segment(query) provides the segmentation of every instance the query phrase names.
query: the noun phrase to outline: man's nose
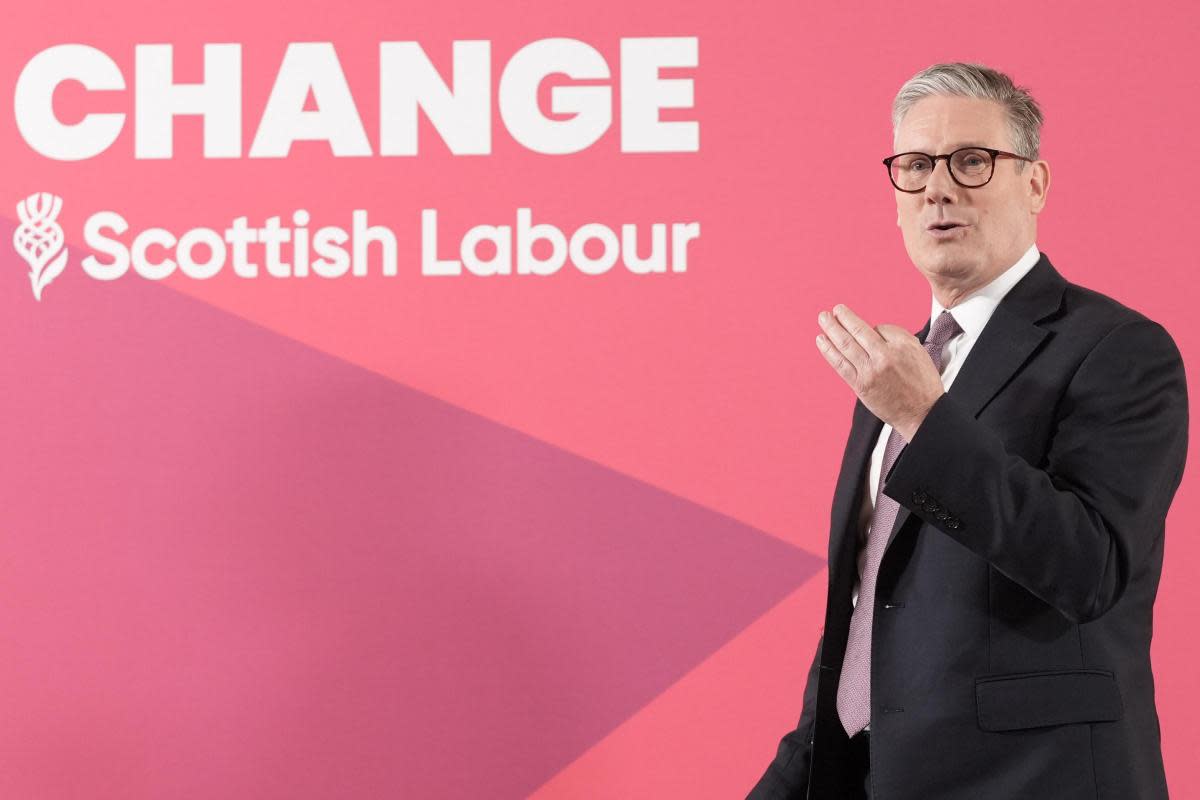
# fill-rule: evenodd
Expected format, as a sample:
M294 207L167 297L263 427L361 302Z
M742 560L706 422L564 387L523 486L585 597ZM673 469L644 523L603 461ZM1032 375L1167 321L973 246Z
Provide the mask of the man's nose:
M954 181L950 173L949 159L938 159L934 164L924 191L926 201L932 204L954 202L961 187Z

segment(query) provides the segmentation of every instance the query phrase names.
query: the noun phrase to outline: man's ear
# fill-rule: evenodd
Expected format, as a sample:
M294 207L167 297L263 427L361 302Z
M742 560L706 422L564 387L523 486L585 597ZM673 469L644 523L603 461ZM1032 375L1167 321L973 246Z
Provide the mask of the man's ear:
M1031 212L1036 215L1045 207L1050 181L1049 164L1045 161L1040 160L1030 164L1030 174L1028 178L1029 195L1031 203Z

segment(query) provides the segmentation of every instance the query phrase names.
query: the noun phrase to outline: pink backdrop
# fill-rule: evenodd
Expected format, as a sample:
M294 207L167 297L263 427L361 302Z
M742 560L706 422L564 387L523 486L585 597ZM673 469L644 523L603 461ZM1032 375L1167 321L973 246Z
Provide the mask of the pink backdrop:
M890 152L889 102L902 80L936 60L983 60L1030 86L1047 114L1042 147L1053 177L1038 243L1066 277L1114 296L1166 325L1190 364L1197 350L1195 212L1199 12L1183 4L1009 3L983 11L941 1L902 11L893 4L550 3L196 2L183 6L125 3L16 4L0 30L0 79L9 97L28 60L53 44L88 43L119 64L131 91L89 94L73 83L54 95L59 118L133 110L135 44L173 43L177 82L201 81L203 43L242 44L244 151L248 149L288 42L333 41L373 148L378 144L379 41L417 40L445 75L454 40L490 40L494 78L518 48L545 37L576 37L603 53L616 79L622 37L697 37L700 66L671 73L695 79L695 108L665 111L662 118L700 122L698 153L621 153L618 121L594 146L569 156L536 154L512 141L494 108L492 154L454 157L424 119L418 157L334 158L325 142L297 142L286 159L204 159L200 118L178 119L171 160L135 160L131 122L105 154L73 163L43 158L20 137L12 111L0 116L0 241L12 242L17 202L38 190L61 195L70 264L37 303L14 249L0 246L0 331L6 350L0 425L0 796L36 798L389 797L742 797L795 721L825 599L828 507L854 398L813 347L817 310L845 301L869 320L919 328L927 318L930 289L905 257L881 158ZM139 278L100 283L81 272L83 220L95 210L120 210L133 229L217 227L245 214L252 224L302 208L319 224L348 225L356 207L399 237L399 275L329 280ZM570 232L582 223L700 221L686 272L432 278L419 273L420 208L437 208L446 251L471 224L511 224L518 206ZM1189 470L1171 513L1153 653L1169 787L1184 798L1197 790L1197 711L1197 489ZM954 19L982 16L982 30L967 37Z

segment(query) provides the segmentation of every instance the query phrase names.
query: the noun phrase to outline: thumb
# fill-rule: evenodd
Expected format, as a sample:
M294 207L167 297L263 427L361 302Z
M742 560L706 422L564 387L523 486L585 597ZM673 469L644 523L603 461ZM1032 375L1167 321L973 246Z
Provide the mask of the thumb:
M908 339L917 341L917 338L907 329L897 325L886 323L876 326L876 330L885 341L893 342Z

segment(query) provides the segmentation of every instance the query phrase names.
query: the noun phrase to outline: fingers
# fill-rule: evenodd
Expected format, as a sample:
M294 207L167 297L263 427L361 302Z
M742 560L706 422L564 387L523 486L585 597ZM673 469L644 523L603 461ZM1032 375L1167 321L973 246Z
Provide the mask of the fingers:
M825 338L839 354L851 363L857 369L863 369L871 358L854 337L835 316L827 311L822 311L817 317L817 323L825 333Z
M833 352L827 353L823 352L827 357L839 355L852 365L856 373L867 369L872 358L881 354L885 343L881 335L843 304L838 304L831 313L823 311L818 315L818 322L824 332L824 336ZM822 341L818 338L818 348Z
M851 387L856 385L858 372L856 368L826 336L818 335L816 339L817 346L825 359Z
M868 355L873 357L879 353L884 342L883 338L879 332L844 304L838 304L833 307L833 315L841 324L844 329L854 338L856 342Z

